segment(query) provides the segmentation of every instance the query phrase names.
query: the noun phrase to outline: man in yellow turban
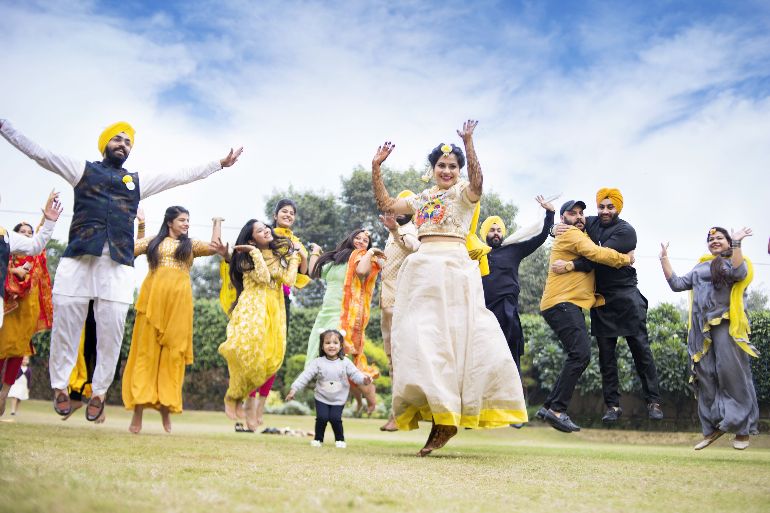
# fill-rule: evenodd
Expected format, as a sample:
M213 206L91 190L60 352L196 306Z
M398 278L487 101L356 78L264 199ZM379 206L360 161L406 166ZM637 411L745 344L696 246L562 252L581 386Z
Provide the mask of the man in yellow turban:
M607 425L616 422L621 416L619 385L616 350L618 337L624 337L632 355L648 410L648 417L653 420L662 420L663 414L660 405L659 381L647 334L646 320L647 300L638 289L636 270L632 267L615 268L591 262L581 257L568 266L562 262L554 262L555 271L571 269L580 272L595 272L596 291L604 297L605 305L591 308L591 334L596 337L598 347L604 399L607 409L602 419ZM598 215L586 218L586 232L595 244L625 253L636 249L637 237L634 228L626 221L618 218L624 204L623 194L616 188L602 188L597 191L596 198Z
M92 395L85 410L87 421L103 420L104 399L113 380L123 338L126 315L133 300L134 221L140 200L168 189L204 178L236 162L242 150L231 150L227 156L184 171L167 171L143 176L122 168L133 147L135 131L127 122L118 122L109 126L100 134L97 145L102 158L93 162L62 157L45 150L19 132L6 120L0 119L0 134L10 143L45 169L59 175L74 188L74 210L67 246L58 266L53 289L54 316L51 337L49 368L54 396L54 409L59 415L66 416L72 412L72 403L67 391L71 373L76 363L80 339L90 302L94 302L94 311L99 341L92 383Z
M507 232L505 224L499 216L490 216L483 222L479 233L481 238L493 249L481 260L480 267L489 267L486 276L482 269L482 278L486 307L494 313L506 338L511 353L518 368L520 368L520 360L524 350L524 338L518 311L518 299L520 290L519 279L519 267L522 260L531 254L545 242L554 220L554 206L539 195L536 199L545 210L542 229L534 236L528 239L506 244L504 240Z

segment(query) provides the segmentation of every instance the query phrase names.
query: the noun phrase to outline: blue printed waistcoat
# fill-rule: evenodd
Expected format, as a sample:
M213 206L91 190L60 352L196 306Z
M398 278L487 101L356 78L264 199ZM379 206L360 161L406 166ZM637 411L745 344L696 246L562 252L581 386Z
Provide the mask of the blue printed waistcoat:
M2 287L2 294L4 295L5 282L9 265L9 260L11 255L10 250L9 236L7 232L4 228L0 227L0 287Z
M140 197L139 181L137 173L130 173L124 169L119 170L105 165L101 162L87 162L83 176L74 189L75 195L73 219L70 228L68 245L63 255L65 257L76 257L84 255L101 256L105 242L109 243L111 259L123 265L133 266L134 256L134 222ZM130 176L135 188L131 191L123 180L124 176Z

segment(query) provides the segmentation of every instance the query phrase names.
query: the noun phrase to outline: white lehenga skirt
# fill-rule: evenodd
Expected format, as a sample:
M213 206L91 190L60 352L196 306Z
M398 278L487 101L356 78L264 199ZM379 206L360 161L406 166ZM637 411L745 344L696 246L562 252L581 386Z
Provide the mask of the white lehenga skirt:
M495 428L528 421L520 377L504 336L494 315L485 306L482 284L477 262L470 259L462 242L426 242L405 260L398 277L392 329L393 389L393 410L399 429L409 430L418 428L418 420L433 420L436 424L475 428Z

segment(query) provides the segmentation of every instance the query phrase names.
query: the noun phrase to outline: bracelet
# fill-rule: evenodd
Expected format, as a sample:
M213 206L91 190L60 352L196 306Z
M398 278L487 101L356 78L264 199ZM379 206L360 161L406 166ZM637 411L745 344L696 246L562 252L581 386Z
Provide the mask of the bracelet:
M741 248L741 245L742 241L738 240L733 240L731 243L731 248Z

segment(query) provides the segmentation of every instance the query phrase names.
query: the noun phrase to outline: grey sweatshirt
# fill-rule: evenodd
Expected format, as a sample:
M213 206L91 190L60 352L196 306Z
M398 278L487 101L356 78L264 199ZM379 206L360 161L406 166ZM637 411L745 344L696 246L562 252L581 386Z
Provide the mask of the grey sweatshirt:
M291 390L295 392L306 387L312 379L316 378L315 393L315 399L329 405L344 405L347 400L350 386L348 378L358 385L364 384L365 375L356 368L352 361L347 358L338 358L332 361L325 357L318 357L311 361L304 371L295 379L291 386Z

